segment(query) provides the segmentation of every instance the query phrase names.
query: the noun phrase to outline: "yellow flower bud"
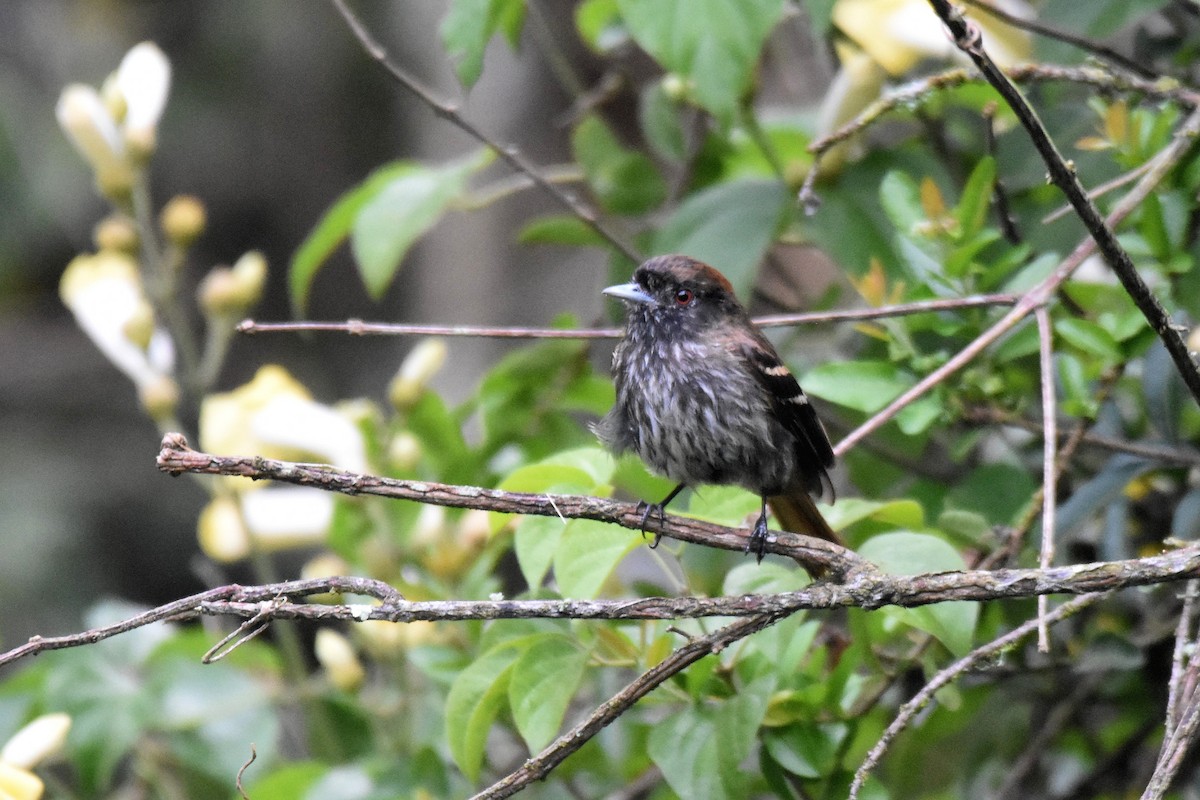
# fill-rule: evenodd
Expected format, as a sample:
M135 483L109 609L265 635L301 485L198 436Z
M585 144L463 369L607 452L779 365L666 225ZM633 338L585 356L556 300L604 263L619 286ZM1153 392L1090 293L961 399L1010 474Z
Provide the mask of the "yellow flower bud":
M422 449L420 441L414 434L408 431L402 431L392 438L388 450L388 458L393 468L398 471L404 473L410 472L416 468L422 456Z
M147 301L142 299L134 305L128 318L122 326L122 332L129 341L142 350L147 348L155 332L155 319L153 310Z
M214 498L201 512L197 524L199 544L204 553L210 558L220 563L230 563L246 557L250 551L250 538L242 519L239 507L235 499L226 496Z
M133 168L115 121L98 94L92 87L80 84L72 84L64 89L56 107L56 116L60 126L94 172L98 188L108 197L123 200L128 197L133 184Z
M397 374L390 383L388 389L389 400L396 409L403 411L412 407L420 397L429 381L444 364L447 354L447 347L442 339L430 338L424 340L411 350L403 361Z
M232 268L216 267L203 279L198 289L198 301L206 315L217 317L239 316L255 305L261 298L267 274L267 265L264 257L256 251L251 251L242 256Z
M180 398L180 390L176 381L169 376L163 375L156 380L138 387L139 401L143 408L154 421L165 423L173 420Z
M166 204L160 213L159 222L162 232L172 243L181 248L188 248L204 231L206 223L206 211L202 201L192 195L176 195Z
M135 253L139 247L140 241L136 228L131 220L124 215L114 214L100 221L93 230L93 239L98 251L111 251L129 254Z
M353 691L360 686L365 678L365 670L352 645L344 636L329 628L323 628L317 632L314 645L315 656L333 685L344 691Z

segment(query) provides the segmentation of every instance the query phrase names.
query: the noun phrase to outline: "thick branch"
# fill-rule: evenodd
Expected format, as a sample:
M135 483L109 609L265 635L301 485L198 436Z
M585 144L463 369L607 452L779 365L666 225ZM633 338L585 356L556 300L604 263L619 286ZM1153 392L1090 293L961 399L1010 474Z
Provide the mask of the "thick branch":
M637 531L643 530L643 512L635 504L595 497L507 492L502 490L382 477L339 470L329 466L280 461L258 457L218 456L191 450L182 434L168 433L163 440L157 462L159 469L170 474L193 473L241 476L255 480L268 479L352 495L368 494L444 506L519 514L588 519L607 522ZM780 531L770 531L766 551L784 555L836 577L867 565L851 551L821 539ZM665 521L652 519L645 531L678 540L744 553L748 532L684 517L667 516Z

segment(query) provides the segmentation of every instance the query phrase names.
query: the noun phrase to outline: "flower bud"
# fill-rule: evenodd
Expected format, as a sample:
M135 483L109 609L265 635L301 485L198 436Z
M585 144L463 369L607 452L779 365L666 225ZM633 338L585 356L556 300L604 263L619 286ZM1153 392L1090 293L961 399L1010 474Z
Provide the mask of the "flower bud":
M103 194L114 199L127 199L133 184L133 168L113 117L93 87L73 83L65 88L56 107L56 116L60 126L94 172L97 185Z
M157 127L165 106L169 92L171 79L171 69L169 61L160 49L151 42L142 42L130 49L123 59L115 75L115 83L126 104L126 111L121 119L127 148L133 158L143 163L153 154L156 145Z
M122 332L129 341L144 351L149 345L155 331L155 319L153 310L147 301L140 299L132 308L129 316L122 325Z
M344 691L353 691L360 686L365 678L365 669L349 641L339 633L329 628L323 628L317 632L314 645L314 651L318 661L335 687Z
M233 267L214 267L202 281L197 291L200 305L206 315L216 317L239 316L255 305L261 298L266 279L267 267L265 258L258 251L250 251L242 256Z
M442 339L430 338L424 340L413 348L403 361L398 372L389 384L388 391L389 400L396 409L402 411L409 409L417 402L429 381L444 364L447 354L446 344Z
M192 195L176 195L166 204L160 213L159 222L161 230L168 240L180 248L187 248L203 233L206 223L206 211L202 201Z
M422 456L422 448L419 438L409 431L401 431L392 438L388 450L388 458L391 465L394 469L402 473L408 473L414 470L419 463Z
M197 522L198 538L201 548L208 557L219 563L230 563L246 557L250 552L250 538L242 519L238 505L234 497L220 496L215 498L202 510Z
M100 221L93 230L93 240L98 251L111 251L129 254L135 253L139 247L140 241L136 228L130 219L124 215L114 214Z
M180 390L176 381L171 376L163 375L156 380L138 387L139 402L150 418L156 422L168 422L173 420L180 400Z

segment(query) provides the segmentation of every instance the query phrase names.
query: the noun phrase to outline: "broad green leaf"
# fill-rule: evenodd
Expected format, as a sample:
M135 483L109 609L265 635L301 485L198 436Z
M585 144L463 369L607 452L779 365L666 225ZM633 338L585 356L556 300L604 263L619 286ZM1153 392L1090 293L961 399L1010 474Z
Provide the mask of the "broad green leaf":
M306 307L309 290L316 273L332 253L348 236L355 219L364 205L395 180L411 171L414 166L408 162L395 162L375 170L362 184L342 195L325 214L294 254L289 271L289 286L293 313L299 317Z
M596 597L611 573L626 554L643 543L641 534L611 524L585 519L574 519L569 521L562 535L562 540L554 558L554 575L560 594L567 599L590 599Z
M514 533L514 551L524 578L528 586L535 588L539 587L551 565L560 543L567 523L557 517L526 516L518 524Z
M589 225L577 217L568 215L550 215L537 218L528 223L518 234L517 241L523 244L549 244L571 246L605 246L605 240Z
M788 193L782 183L769 180L738 180L719 184L692 195L678 208L655 237L653 253L682 253L710 264L719 270L730 280L739 296L747 300L754 284L759 264L783 224L789 201Z
M452 685L446 699L445 726L451 754L461 770L473 782L478 778L487 737L492 724L507 698L507 691L513 665L521 653L519 649L504 643L483 654L462 671Z
M673 790L682 797L715 800L746 797L747 780L739 765L757 741L756 733L764 715L773 681L763 679L744 689L736 696L719 702L687 707L673 717L655 726L647 740L647 752L662 771Z
M678 103L664 89L661 81L656 81L643 90L639 98L638 112L641 129L647 141L659 155L677 161L683 161L687 155L687 146Z
M379 299L387 288L412 244L438 221L452 203L459 199L465 189L468 177L492 160L491 152L485 151L467 159L437 167L415 165L395 176L363 204L355 217L350 231L351 247L356 259L360 275L371 297Z
M867 414L877 412L915 383L912 376L891 362L883 361L852 361L848 362L829 362L816 366L806 374L801 382L808 393Z
M767 732L763 738L763 742L771 756L790 772L801 777L814 779L829 775L837 767L842 745L850 730L845 723L802 724L792 725L786 728Z
M926 219L920 199L920 186L907 174L893 169L885 174L879 185L879 194L883 208L898 233L904 236L909 236L921 225L925 223Z
M897 414L895 418L897 425L904 434L914 436L924 433L942 416L942 405L934 396L926 395L909 404Z
M1053 331L1061 338L1087 355L1098 357L1109 363L1117 363L1123 359L1123 354L1111 335L1097 324L1075 317L1066 317L1054 320Z
M247 795L258 800L292 800L306 796L307 790L329 771L329 766L315 761L299 761L288 763L272 771L260 780L249 780L247 786Z
M926 534L901 531L873 536L858 549L859 554L889 574L904 575L960 570L966 568L962 556L944 540ZM885 607L881 612L896 617L907 624L925 631L939 640L956 656L962 656L971 649L975 626L978 616L978 604L974 602L949 602L914 608Z
M774 28L783 10L783 0L618 0L618 6L634 40L667 70L684 76L692 85L696 101L726 124L732 120L741 97L748 88L766 38Z
M645 154L624 148L606 124L594 115L590 115L577 125L572 135L572 147L576 159L583 168L590 186L602 205L608 210L620 214L642 214L658 206L666 198L666 184L654 164Z
M568 637L551 635L528 648L516 662L509 684L509 702L517 728L531 753L537 753L551 741L560 728L568 705L582 679L589 654Z
M441 26L440 30L443 46L456 67L456 72L461 83L468 88L474 85L481 73L484 54L488 43L496 32L503 32L512 47L517 47L526 9L524 0L454 0Z
M950 491L947 498L948 506L980 513L993 524L1011 525L1027 505L1036 489L1037 481L1025 468L1008 464L986 464L973 470Z
M907 499L884 501L874 501L854 497L840 498L824 512L833 527L837 530L842 530L856 523L868 519L903 528L918 528L924 525L924 514L922 506L916 501Z

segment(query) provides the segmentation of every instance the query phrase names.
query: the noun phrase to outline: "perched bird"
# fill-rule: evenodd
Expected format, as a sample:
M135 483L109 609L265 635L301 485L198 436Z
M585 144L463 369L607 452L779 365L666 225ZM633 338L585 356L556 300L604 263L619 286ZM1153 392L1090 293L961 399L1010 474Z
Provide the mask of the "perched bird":
M632 282L605 288L604 294L623 300L627 311L625 332L612 357L617 400L609 413L593 427L605 446L617 454L632 450L655 471L679 483L660 503L645 505L642 530L653 513L663 519L665 506L687 486L702 484L736 484L762 497L762 511L746 547L761 560L766 548L768 500L784 529L837 542L838 538L815 507L810 495L833 491L827 472L834 460L831 444L820 420L796 380L765 336L754 326L727 279L712 267L683 255L666 255L649 259L635 271Z

